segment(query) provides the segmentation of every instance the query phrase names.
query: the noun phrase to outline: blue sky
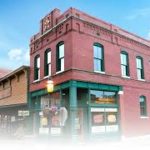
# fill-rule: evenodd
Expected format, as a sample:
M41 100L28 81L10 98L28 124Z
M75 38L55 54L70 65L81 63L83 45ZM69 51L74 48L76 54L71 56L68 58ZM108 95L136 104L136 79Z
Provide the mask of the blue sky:
M0 68L14 69L24 64L25 65L29 64L29 42L31 36L39 31L40 23L40 19L43 17L53 9L58 8L63 12L70 7L74 7L83 11L91 15L116 25L122 28L138 35L146 39L150 39L150 0L1 0L0 3Z

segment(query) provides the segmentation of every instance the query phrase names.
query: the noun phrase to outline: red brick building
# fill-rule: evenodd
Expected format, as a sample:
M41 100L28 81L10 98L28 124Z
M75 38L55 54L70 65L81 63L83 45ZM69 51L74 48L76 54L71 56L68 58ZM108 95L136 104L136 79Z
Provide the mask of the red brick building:
M150 134L150 106L150 92L150 70L149 65L150 45L150 41L144 39L138 36L128 32L116 26L93 17L85 13L73 8L69 8L66 12L62 13L56 8L42 19L39 33L35 35L31 38L30 49L30 61L31 65L30 84L30 107L33 114L34 130L42 134L50 133L51 135L67 133L73 137L85 138L86 137L90 138L114 135L129 136L137 136ZM54 91L49 94L46 90L46 83L49 78L54 82ZM63 117L59 114L63 108Z

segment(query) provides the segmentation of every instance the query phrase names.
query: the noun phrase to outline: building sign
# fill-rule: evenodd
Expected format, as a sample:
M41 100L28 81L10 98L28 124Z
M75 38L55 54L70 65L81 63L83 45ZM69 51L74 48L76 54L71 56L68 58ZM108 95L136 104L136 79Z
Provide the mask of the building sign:
M30 114L28 110L18 110L18 116L29 116Z
M106 126L106 132L117 132L119 130L118 125L110 125Z
M105 131L105 126L92 126L92 133L96 134L97 133L104 133Z
M115 98L102 98L98 97L97 99L96 97L95 103L100 104L114 104L115 102Z
M1 90L0 91L0 99L1 99L11 96L11 87L9 87L9 88Z
M54 135L60 135L61 133L61 128L56 128L52 127L51 130L51 134Z
M106 110L103 108L91 108L91 112L104 112Z
M96 124L102 123L103 121L103 115L101 114L97 114L93 116L93 122Z
M41 127L40 129L39 127L39 134L49 134L49 128L45 128Z

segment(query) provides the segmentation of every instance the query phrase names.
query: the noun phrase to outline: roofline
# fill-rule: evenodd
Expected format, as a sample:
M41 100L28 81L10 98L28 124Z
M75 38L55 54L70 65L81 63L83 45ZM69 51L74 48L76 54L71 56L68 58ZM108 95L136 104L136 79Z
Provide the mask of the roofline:
M29 69L29 66L24 65L20 67L9 73L1 78L0 77L0 82L2 82L2 81L7 79L8 78L21 71L21 70L28 69Z
M127 38L135 41L142 44L147 46L150 47L150 40L147 39L138 35L138 34L131 32L129 32L129 31L118 26L103 20L97 17L90 15L87 13L73 7L70 7L70 8L66 10L66 11L61 14L62 15L67 12L70 11L71 11L71 16L68 16L70 17L64 19L53 27L44 33L45 34L41 34L39 33L41 32L39 32L31 37L31 40L35 35L39 34L40 34L39 36L39 37L36 38L38 39L34 39L34 43L36 41L45 35L58 26L65 21L71 17L74 17L80 20L88 22L96 25L102 27L102 28L110 31L116 34L123 36ZM82 19L82 17L80 18L78 18L72 14L72 10L74 10L87 16L88 17L89 17L98 21L98 22L102 22L104 24L109 26L109 29L98 24L96 24L90 21ZM111 28L114 27L118 29L122 32L124 33L122 33L116 32ZM126 34L128 35L125 35Z

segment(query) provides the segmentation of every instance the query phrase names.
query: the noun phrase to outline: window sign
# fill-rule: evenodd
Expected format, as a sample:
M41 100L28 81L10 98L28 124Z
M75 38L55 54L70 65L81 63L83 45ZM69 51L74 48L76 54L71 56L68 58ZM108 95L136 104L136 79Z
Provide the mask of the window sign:
M92 134L99 134L109 132L118 132L119 130L118 119L117 115L118 111L117 108L91 108L91 130ZM98 109L104 111L97 111ZM95 113L94 111L95 109Z

